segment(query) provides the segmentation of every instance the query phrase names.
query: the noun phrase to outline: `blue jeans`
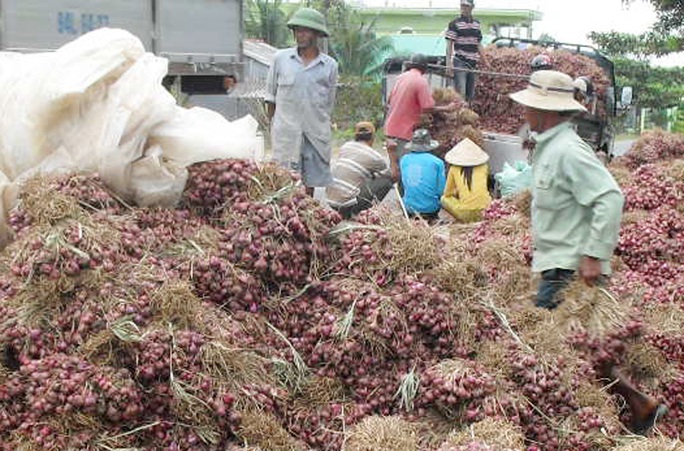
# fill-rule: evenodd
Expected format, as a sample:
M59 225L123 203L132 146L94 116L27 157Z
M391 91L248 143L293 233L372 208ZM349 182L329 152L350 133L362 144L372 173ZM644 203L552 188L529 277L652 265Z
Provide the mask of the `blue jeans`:
M562 300L557 298L558 293L563 289L567 287L574 277L576 271L559 268L555 268L541 272L542 278L539 283L535 306L551 310L556 308Z
M467 102L471 102L474 96L474 92L476 80L476 74L471 72L464 71L458 69L467 69L474 70L476 67L455 56L453 59L454 71L454 82L455 88L464 98Z

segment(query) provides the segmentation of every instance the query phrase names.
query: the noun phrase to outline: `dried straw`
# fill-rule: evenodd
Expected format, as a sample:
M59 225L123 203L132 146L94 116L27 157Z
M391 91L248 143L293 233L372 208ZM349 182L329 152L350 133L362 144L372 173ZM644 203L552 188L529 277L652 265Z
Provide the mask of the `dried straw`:
M402 218L385 218L385 224L389 240L391 244L393 253L389 266L396 271L410 274L420 272L438 265L442 260L441 246L435 234L435 230L426 223L422 222L409 222Z
M476 127L479 120L479 115L474 111L468 108L464 108L458 111L458 121L462 126L469 125L473 127Z
M482 421L473 424L464 430L452 432L441 446L440 450L447 451L454 447L467 445L473 442L478 442L492 446L496 446L496 450L521 450L525 449L525 438L520 428L505 420L493 418L487 418Z
M250 350L238 348L216 341L204 343L200 351L200 357L203 369L209 377L227 384L236 391L246 385L273 385L275 381L267 368L267 360Z
M530 189L526 189L521 192L515 195L512 199L513 204L514 204L519 215L523 216L525 218L531 218L531 212L532 194Z
M646 342L641 341L630 345L627 350L625 359L631 373L638 379L652 379L663 380L669 375L673 374L674 368L669 363L660 350L651 344Z
M179 258L185 260L190 260L197 257L203 257L207 256L217 249L221 236L220 232L214 228L207 226L202 226L195 231L192 236L184 240L172 244L160 254L163 256Z
M246 410L239 413L241 417L240 425L235 432L237 437L241 439L246 446L257 446L265 450L274 451L298 451L306 449L306 447L289 434L278 421L276 417L267 412L261 412L250 410Z
M617 162L613 162L608 167L609 171L613 176L613 177L620 186L623 187L630 184L633 178L633 171L628 167Z
M54 189L54 177L46 177L41 175L37 175L23 183L21 187L20 202L21 208L26 211L36 225L50 225L55 224L59 221L68 218L83 220L87 213L79 206L77 199L66 195L59 192Z
M553 313L557 324L563 331L568 331L579 326L585 330L593 337L604 337L617 330L626 323L630 314L629 307L618 301L609 291L601 287L590 287L581 281L573 281L561 294L563 301Z
M197 319L202 306L200 299L194 294L191 287L187 282L181 281L174 281L163 285L156 290L152 295L152 302L156 315L155 319L160 321L164 324L172 324L180 328L189 328L196 324Z
M503 301L504 305L510 305L515 302L520 301L525 302L529 302L530 294L534 292L532 275L530 269L526 266L519 265L515 266L510 266L506 269L497 272L495 280L491 282L493 286L492 292Z
M351 429L345 447L346 451L375 451L379 450L390 451L418 451L419 445L416 425L397 416L381 417L376 415L367 417Z
M612 434L622 430L623 427L619 417L620 408L615 401L615 398L607 392L607 387L600 387L593 381L585 380L575 389L575 398L580 408L585 407L590 407L602 418L605 424L606 430Z
M262 201L266 202L280 199L290 196L300 184L293 178L291 172L272 162L269 162L259 167L256 173L252 178L250 183L247 188L248 199L255 201Z
M559 349L564 349L565 333L561 333L557 328L558 325L553 314L544 309L538 308L530 303L521 306L515 309L510 311L510 319L513 326L517 331L523 343L524 343L534 350L537 356L552 356L557 355Z
M177 380L171 372L170 384L171 392L173 399L171 406L171 410L176 417L184 426L192 429L202 441L208 444L216 445L220 441L221 433L212 407L200 398L199 390L193 385Z
M435 409L427 409L423 415L421 415L419 421L414 424L419 435L419 449L436 449L441 445L454 430L454 421L447 418Z
M521 267L525 268L529 275L529 271L526 266L521 252L519 248L519 243L514 243L507 240L497 239L492 239L481 244L478 253L478 259L481 265L494 267L502 271L510 270Z
M491 223L492 230L504 236L516 238L517 243L519 246L520 239L530 232L530 218L519 214L515 214L499 219Z
M642 312L645 325L651 331L666 334L680 334L682 330L682 324L684 324L684 310L676 303L659 304L651 303L644 306Z
M453 258L444 260L429 272L435 282L445 291L455 294L457 298L469 298L477 294L487 285L489 278L482 268L482 264L476 260L471 258L461 260Z
M630 438L622 439L624 443L611 449L611 451L684 451L684 443L679 440L665 437L646 438L635 436L631 436Z
M96 334L89 337L87 341L78 348L78 353L83 356L86 360L98 365L111 366L115 361L117 341L116 337L110 329L106 329Z
M301 391L295 399L296 403L302 406L313 408L317 408L334 403L346 403L348 400L347 390L344 384L339 380L331 378L314 375L309 377Z
M509 364L510 358L509 359L510 350L500 341L488 341L481 344L477 354L475 360L482 365L487 372L497 378L508 378L512 372Z
M675 180L680 182L684 182L684 159L677 159L667 162L664 166L665 174L670 177L671 177Z
M455 100L461 98L461 96L454 88L448 87L446 88L437 88L433 89L432 96L435 101L435 104L441 106L447 105L451 103Z
M477 145L482 148L484 148L484 136L480 130L471 125L463 125L457 129L456 134L456 138L459 142L464 139L467 138L474 142Z

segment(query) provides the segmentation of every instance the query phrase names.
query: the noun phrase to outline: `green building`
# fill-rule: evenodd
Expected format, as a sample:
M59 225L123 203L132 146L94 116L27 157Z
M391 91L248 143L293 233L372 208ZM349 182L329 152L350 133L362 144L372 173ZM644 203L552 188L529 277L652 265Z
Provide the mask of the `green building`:
M416 52L431 55L444 54L446 47L443 35L448 23L460 14L460 9L448 8L359 8L358 12L365 20L375 20L375 29L378 34L391 36L394 42L395 53L400 54ZM533 22L541 20L542 16L541 12L528 9L477 9L473 15L481 22L485 44L492 41L496 36L531 38Z

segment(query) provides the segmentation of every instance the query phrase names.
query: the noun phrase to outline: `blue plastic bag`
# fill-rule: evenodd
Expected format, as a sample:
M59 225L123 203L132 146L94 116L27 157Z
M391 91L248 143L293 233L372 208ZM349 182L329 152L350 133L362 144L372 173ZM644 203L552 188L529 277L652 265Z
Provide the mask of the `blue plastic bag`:
M494 177L499 187L502 196L505 197L512 196L525 190L531 188L532 180L532 171L531 167L527 162L520 160L513 162L513 166L507 162L504 165L502 171L494 175Z

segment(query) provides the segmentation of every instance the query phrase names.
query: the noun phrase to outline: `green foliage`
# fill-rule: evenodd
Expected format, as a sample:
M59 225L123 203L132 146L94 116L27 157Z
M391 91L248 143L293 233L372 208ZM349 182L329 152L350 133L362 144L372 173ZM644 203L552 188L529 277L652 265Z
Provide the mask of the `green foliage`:
M665 35L651 31L640 35L636 35L612 31L607 33L591 32L588 38L593 42L605 53L612 56L616 56L629 57L639 59L644 59L651 55L660 56L675 52L681 51L684 47L684 43L681 37L670 35Z
M684 94L684 71L680 68L672 68L652 67L646 59L650 55L657 55L667 53L676 46L677 38L665 39L653 33L647 33L643 35L633 35L626 33L608 32L610 33L591 33L590 37L603 53L613 58L617 86L632 86L634 94L633 99L633 104L638 107L656 109L668 108L679 104Z
M616 85L621 86L632 86L634 94L633 101L634 106L657 109L671 107L679 104L684 96L684 72L679 68L671 68L651 67L647 62L633 60L625 58L616 58L614 62L616 75Z
M317 0L310 2L310 6L318 8L326 15L330 32L329 47L330 54L338 61L341 74L352 76L366 76L376 74L381 67L382 57L393 50L393 44L391 38L387 36L378 36L375 32L375 20L368 21L342 0Z
M683 103L681 104L680 104L677 110L676 120L675 121L672 128L672 131L678 133L683 133L684 135L684 103Z
M282 8L283 0L248 0L245 15L245 29L247 37L255 39L260 39L273 46L279 48L287 46L290 34L287 25L287 16Z
M331 52L336 58L340 66L340 72L346 75L365 76L377 74L382 66L382 58L393 50L393 44L391 38L387 36L378 37L374 31L375 21L366 24L356 12L349 15L349 21L345 26L336 28L335 32L331 40Z
M658 19L652 32L646 33L643 37L650 49L648 54L659 55L676 52L684 50L684 0L649 0L656 10ZM623 0L623 4L628 5L634 0ZM654 46L654 41L659 43Z
M661 32L665 33L677 31L681 33L682 29L682 25L684 18L684 0L650 0L650 2L656 9L658 16L658 20L657 27Z
M384 116L384 109L381 96L381 86L379 82L366 78L351 76L345 76L341 78L337 93L336 102L332 120L337 126L338 131L345 137L353 135L351 132L355 124L360 121L370 121L375 124L376 128L380 128L382 124Z

